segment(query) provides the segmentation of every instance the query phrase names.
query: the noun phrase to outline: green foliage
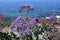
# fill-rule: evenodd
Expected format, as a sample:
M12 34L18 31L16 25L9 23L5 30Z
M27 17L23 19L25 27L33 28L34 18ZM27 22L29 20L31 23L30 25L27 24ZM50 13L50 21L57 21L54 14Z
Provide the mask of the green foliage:
M6 33L0 32L0 40L12 40L10 35L7 34L9 33Z
M10 36L8 32L0 32L0 40L19 40L19 36L18 38L12 31L10 34Z
M52 30L51 27L50 27L46 25L42 27L41 30L41 31L45 32L43 31L51 31Z
M10 26L12 22L13 21L9 20L5 23L6 26Z

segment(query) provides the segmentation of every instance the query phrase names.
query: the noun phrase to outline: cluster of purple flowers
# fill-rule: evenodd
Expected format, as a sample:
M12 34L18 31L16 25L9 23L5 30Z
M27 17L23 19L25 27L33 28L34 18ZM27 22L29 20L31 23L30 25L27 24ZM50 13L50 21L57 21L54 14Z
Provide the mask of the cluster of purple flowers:
M20 7L19 10L20 13L23 12L23 11L26 7L28 10L26 11L32 11L33 10L33 6L31 5L24 5Z
M17 18L14 23L13 22L11 26L10 26L12 30L15 30L18 31L19 34L22 35L25 33L27 35L29 35L33 32L30 30L29 29L27 26L28 25L25 19L25 18L20 16L20 17ZM16 29L14 29L14 28L15 28Z
M21 17L18 17L15 21L15 23L14 21L10 27L11 27L11 30L16 31L21 35L26 35L24 34L28 35L31 35L32 34L32 30L30 30L29 26L35 26L36 25L38 21L37 18L29 18L29 21L27 22L26 18L19 16Z
M36 26L37 22L38 24L38 19L37 18L33 18L29 21L29 25L32 26Z
M50 16L45 19L52 21L54 19L52 18L54 17Z

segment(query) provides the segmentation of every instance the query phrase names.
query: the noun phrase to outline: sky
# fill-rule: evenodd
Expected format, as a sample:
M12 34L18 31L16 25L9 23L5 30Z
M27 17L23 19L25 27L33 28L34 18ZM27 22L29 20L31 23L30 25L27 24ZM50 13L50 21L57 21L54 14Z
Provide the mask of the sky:
M1 1L60 1L58 0L0 0Z

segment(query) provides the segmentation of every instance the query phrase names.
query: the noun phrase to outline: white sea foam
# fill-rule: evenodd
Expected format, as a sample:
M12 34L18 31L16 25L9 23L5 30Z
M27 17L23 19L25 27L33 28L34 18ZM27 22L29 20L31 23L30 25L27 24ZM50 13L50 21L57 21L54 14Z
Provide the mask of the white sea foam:
M55 16L58 18L60 18L60 16Z
M60 16L55 16L58 18L60 18ZM49 18L51 17L47 17L45 18Z

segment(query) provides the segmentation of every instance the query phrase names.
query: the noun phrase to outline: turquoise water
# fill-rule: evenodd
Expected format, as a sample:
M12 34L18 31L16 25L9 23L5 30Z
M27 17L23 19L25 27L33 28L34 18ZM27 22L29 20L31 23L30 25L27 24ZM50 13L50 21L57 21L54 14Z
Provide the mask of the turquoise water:
M52 1L0 1L0 13L1 11L4 17L6 16L13 17L22 16L26 13L25 12L21 13L18 12L19 7L26 4L29 4L34 6L34 11L30 12L29 15L30 16L35 17L48 16L46 15L53 13L51 12L56 12L57 15L60 15L60 1L58 0L52 0L54 1L50 0Z

